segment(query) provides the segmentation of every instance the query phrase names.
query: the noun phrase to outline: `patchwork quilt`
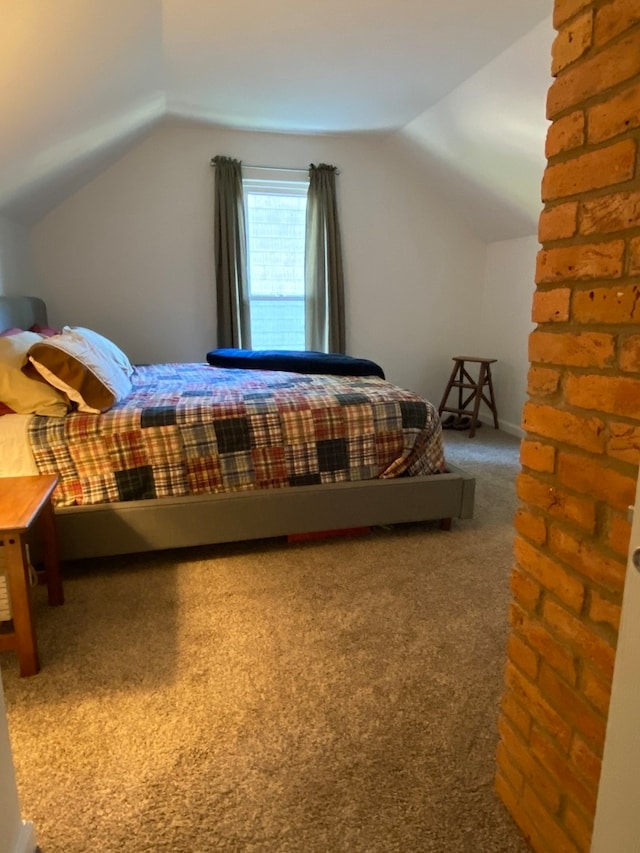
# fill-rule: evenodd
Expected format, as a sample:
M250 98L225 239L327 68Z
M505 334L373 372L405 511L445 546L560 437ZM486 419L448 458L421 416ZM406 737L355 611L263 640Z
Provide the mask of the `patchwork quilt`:
M377 377L346 377L252 370L221 369L204 364L171 364L137 366L131 395L102 415L73 412L62 418L34 416L28 433L39 472L59 474L60 483L53 497L57 506L81 505L207 493L282 487L438 473L444 470L442 435L439 417L432 404Z

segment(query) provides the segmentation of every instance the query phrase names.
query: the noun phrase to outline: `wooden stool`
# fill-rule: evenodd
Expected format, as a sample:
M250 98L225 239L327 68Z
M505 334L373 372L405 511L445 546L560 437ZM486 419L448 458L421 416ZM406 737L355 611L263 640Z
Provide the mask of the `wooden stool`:
M492 413L495 429L499 429L497 410L494 397L490 365L498 360L473 357L459 356L453 358L454 366L443 395L439 408L440 416L444 412L453 413L459 417L467 416L471 419L469 424L470 430L469 437L474 437L477 424L480 405L483 400ZM454 388L458 389L457 407L447 405L449 395ZM466 363L475 363L480 365L477 379L472 376L467 369ZM468 407L473 400L473 408Z
M0 478L0 540L4 549L13 622L13 631L0 633L0 651L13 650L17 652L21 676L35 675L40 668L35 628L31 606L29 561L27 555L26 538L34 523L39 519L43 550L44 571L43 577L48 589L48 600L50 605L62 605L64 600L62 581L60 576L54 514L51 497L59 479L55 475L36 475L19 477Z

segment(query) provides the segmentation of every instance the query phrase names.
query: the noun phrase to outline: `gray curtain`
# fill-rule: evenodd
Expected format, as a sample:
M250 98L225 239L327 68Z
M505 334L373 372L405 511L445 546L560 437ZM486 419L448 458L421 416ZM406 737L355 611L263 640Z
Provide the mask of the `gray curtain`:
M249 295L248 288L246 238L241 161L217 155L211 162L215 167L214 212L214 239L217 304L217 347L251 348Z
M344 353L346 348L344 310L344 288L341 243L336 196L336 167L325 164L311 165L307 205L305 267L305 303L306 345L307 349L329 352Z

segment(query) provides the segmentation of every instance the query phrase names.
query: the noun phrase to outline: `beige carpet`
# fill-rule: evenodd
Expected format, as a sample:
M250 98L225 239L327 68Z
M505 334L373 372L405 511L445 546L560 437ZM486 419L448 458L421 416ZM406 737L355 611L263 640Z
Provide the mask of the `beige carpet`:
M493 791L496 721L505 651L518 440L484 426L472 441L465 433L446 433L448 456L478 476L476 517L442 533L436 524L408 525L357 536L287 545L281 539L65 565L66 605L48 609L42 588L37 590L38 631L43 669L34 679L19 679L13 655L0 654L10 730L24 816L34 822L43 853L144 853L148 851L383 852L441 851L473 853L523 851L527 848Z

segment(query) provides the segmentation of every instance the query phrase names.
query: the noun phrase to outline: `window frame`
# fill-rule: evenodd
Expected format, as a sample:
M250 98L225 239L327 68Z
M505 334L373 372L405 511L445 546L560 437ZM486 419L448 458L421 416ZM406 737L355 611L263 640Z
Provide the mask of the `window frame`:
M303 288L301 296L281 295L257 295L252 293L251 268L251 246L249 206L248 200L251 193L302 198L307 199L309 183L308 174L304 173L299 176L286 179L270 177L243 177L243 198L246 229L247 273L248 294L250 310L252 302L259 300L263 302L277 301L281 304L285 302L304 302L304 279L302 282ZM306 341L306 335L303 314L302 340ZM252 347L254 348L253 334L254 330L252 326ZM269 349L276 349L272 345ZM303 349L307 346L305 342Z

